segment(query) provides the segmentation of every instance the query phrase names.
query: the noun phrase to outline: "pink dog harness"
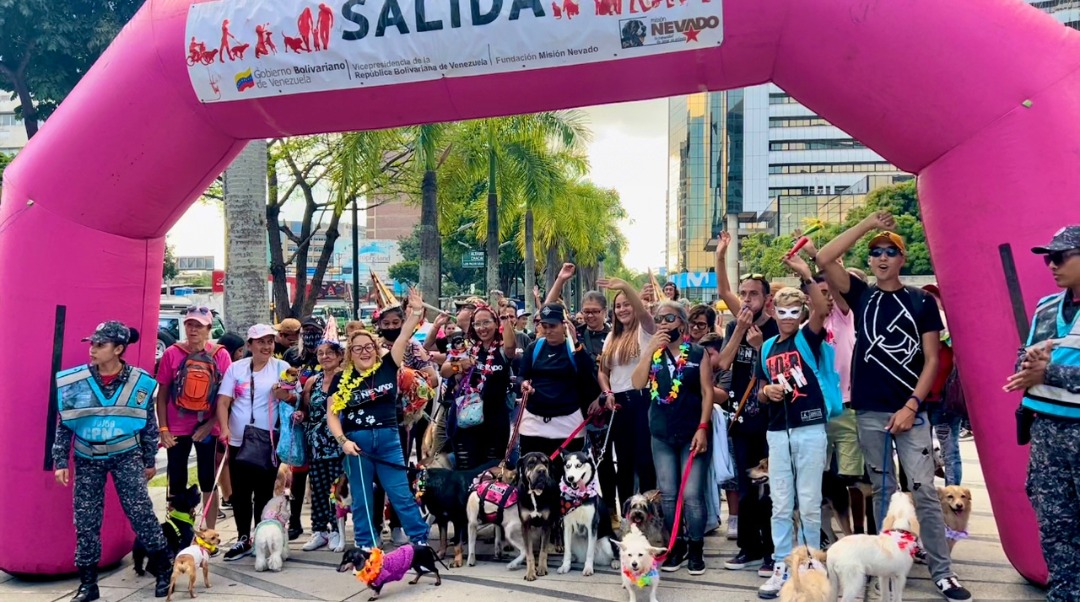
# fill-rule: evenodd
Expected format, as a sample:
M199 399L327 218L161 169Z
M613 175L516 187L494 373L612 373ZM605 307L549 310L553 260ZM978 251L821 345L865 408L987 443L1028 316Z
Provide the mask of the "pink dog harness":
M474 483L474 489L477 493L480 501L480 512L479 518L481 523L488 523L501 524L505 509L516 505L518 501L518 493L517 488L503 483L497 480L490 473L486 472L480 475ZM496 510L492 512L484 512L488 504L496 505Z
M900 530L885 530L881 534L892 538L900 549L914 557L921 548L917 537L911 532Z

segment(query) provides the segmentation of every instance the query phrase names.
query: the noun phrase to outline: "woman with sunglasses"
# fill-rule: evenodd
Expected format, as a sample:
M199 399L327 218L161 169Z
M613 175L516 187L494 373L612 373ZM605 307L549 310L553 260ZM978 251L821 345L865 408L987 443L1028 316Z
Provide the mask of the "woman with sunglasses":
M651 316L633 287L618 278L600 279L597 284L600 288L618 291L614 298L614 316L612 330L605 342L600 360L599 383L604 392L601 399L608 409L617 409L614 414L611 435L619 462L616 468L616 487L619 499L626 502L635 492L635 474L638 480L637 491L645 492L656 488L656 474L653 464L648 417L649 399L646 391L633 385L632 374L643 351L647 349L651 335L656 329Z
M700 343L701 339L705 336L716 331L716 321L717 315L715 310L708 305L702 304L691 307L689 314L689 328L688 332L691 342L696 343Z
M168 496L180 495L187 489L189 456L193 447L196 453L197 474L204 506L213 493L214 488L218 426L213 405L216 399L218 384L233 362L228 350L222 346L209 343L212 320L210 308L190 306L184 316L185 341L171 346L164 353L160 361L157 374L158 389L157 406L161 444L167 451ZM205 517L207 527L215 529L218 516L219 499L215 495ZM199 411L200 404L207 409Z
M691 575L704 574L703 548L706 523L705 489L709 467L708 447L711 425L713 389L711 363L706 360L704 348L689 342L686 335L688 318L685 307L677 301L666 301L659 305L655 318L657 330L632 373L632 383L635 388L649 387L651 401L649 412L652 451L661 495L666 530L671 533L679 528L674 523L677 497L690 454L695 454L684 493L686 525L685 536L681 533L660 569L666 572L678 571L685 563Z
M506 400L510 384L511 364L516 355L517 343L513 330L513 320L506 316L499 322L493 309L485 304L475 308L463 350L457 352L451 351L441 370L441 376L458 381L452 399L458 414L457 428L452 435L456 469L467 470L488 462L501 460L505 454L510 432L509 411ZM470 402L475 402L477 397L481 400L482 412L480 424L466 424L462 412Z
M355 544L359 548L376 546L377 536L372 527L378 517L371 511L373 479L377 476L401 522L403 529L412 542L420 544L427 541L428 527L422 518L416 501L412 495L405 471L401 468L404 458L398 426L398 369L404 360L411 337L398 335L389 351L382 350L374 334L367 331L357 331L350 337L347 363L337 385L328 400L331 405L327 418L329 430L345 455L345 469L351 486ZM423 301L416 289L409 293L408 314L402 326L404 332L413 332L423 315Z
M303 547L303 551L312 551L327 546L336 551L343 551L344 534L338 532L334 511L334 505L330 499L330 491L333 483L342 473L342 451L330 432L327 421L328 398L336 388L345 355L344 347L336 341L323 340L316 347L316 356L321 370L305 383L302 400L304 416L303 424L309 452L309 467L311 487L311 509L312 537Z

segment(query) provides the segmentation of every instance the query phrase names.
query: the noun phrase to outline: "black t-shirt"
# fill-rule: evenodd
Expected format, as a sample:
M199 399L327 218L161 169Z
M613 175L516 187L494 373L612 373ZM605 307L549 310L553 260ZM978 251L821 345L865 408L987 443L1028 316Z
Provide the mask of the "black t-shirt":
M943 328L937 304L933 297L924 291L910 287L904 287L897 291L883 291L851 275L848 292L842 295L854 312L857 333L852 365L852 408L861 411L896 412L905 404L914 391L924 364L924 356L921 337L924 333L939 331Z
M661 403L669 394L674 376L676 360L668 350L664 351L657 377L659 399L651 400L649 408L649 424L651 435L674 446L686 445L692 439L700 422L702 410L702 399L700 367L704 356L704 348L691 343L681 378L681 385L676 399L670 403Z
M491 352L481 346L475 359L476 364L472 371L470 383L473 387L477 387L481 381L486 362L490 354L492 358L491 371L484 383L480 393L484 403L484 420L494 419L508 415L508 408L506 404L506 398L510 383L510 362L506 359L501 351L501 347L497 347Z
M826 423L824 398L817 379L810 367L806 365L796 346L796 337L792 336L785 340L775 342L768 357L764 361L768 367L772 380L767 376L760 362L756 369L758 377L763 383L780 384L786 383L790 390L786 393L783 403L771 402L767 404L769 418L768 431L782 431L786 429ZM806 341L815 355L814 362L819 361L821 347L827 333L823 327L820 333L814 333L808 323L801 328Z
M731 402L736 409L753 377L758 356L758 350L748 343L745 336L738 342L739 347L731 369L731 384L732 398ZM740 417L731 430L746 433L764 433L767 429L767 412L760 407L755 393L751 391ZM780 333L775 319L770 318L759 326L765 341ZM725 341L731 341L736 325L734 321L727 325L725 333Z
M587 352L583 350L574 354L574 364L570 360L569 349L566 344L554 345L538 341L527 347L523 360L521 379L531 381L534 391L526 404L529 412L542 417L555 417L569 415L582 409L583 400L590 397L595 400L600 390L593 375L594 366ZM534 351L538 345L541 347L533 361Z
M380 428L393 428L397 426L398 390L397 378L398 366L389 353L383 356L381 365L373 374L359 384L353 391L352 398L342 412L340 417L344 432Z
M577 328L577 338L594 363L594 373L598 368L599 364L598 360L603 350L605 340L610 332L610 328L605 324L602 330L598 331L591 331L584 325Z

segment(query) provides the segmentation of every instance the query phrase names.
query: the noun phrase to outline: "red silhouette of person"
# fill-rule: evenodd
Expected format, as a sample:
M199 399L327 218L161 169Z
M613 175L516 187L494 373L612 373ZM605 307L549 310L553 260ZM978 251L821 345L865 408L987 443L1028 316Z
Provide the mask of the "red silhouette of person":
M235 60L235 58L229 44L229 40L231 39L236 42L238 42L237 38L229 32L229 28L230 20L224 19L222 26L222 37L219 55L221 62L224 63L226 54L227 54L230 60Z
M315 46L316 51L320 49L325 50L329 48L330 32L333 26L334 15L331 7L324 3L320 3L316 27Z
M255 57L259 58L263 56L269 55L272 50L276 54L276 47L272 40L272 33L269 29L269 23L257 25L255 29L258 41L255 50Z
M314 31L314 18L310 7L306 7L298 19L299 37L302 42L302 47L307 53L312 51L311 41Z

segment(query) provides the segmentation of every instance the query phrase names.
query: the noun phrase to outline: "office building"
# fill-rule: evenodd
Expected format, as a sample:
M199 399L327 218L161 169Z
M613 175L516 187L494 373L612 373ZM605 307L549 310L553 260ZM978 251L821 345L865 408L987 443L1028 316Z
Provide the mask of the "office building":
M0 100L0 154L14 155L26 145L27 137L24 124L16 115L16 108L20 106L18 100L9 100L5 95Z
M411 203L406 195L402 194L392 198L382 197L373 197L369 200L366 212L366 231L368 238L384 240L397 240L401 238L411 236L415 228L420 223L420 208L418 204Z
M1031 5L1049 14L1066 26L1075 29L1080 29L1080 1L1074 0L1025 0Z

